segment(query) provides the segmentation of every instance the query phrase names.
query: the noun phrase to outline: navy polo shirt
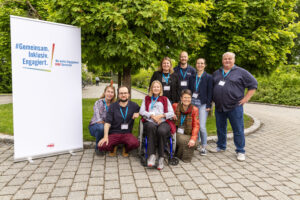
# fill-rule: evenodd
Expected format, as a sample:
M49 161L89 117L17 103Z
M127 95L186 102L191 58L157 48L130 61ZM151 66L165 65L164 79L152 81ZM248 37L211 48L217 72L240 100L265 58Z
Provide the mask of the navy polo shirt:
M189 80L191 76L195 76L196 72L195 68L191 67L193 66L188 65L187 68L183 69L180 67L180 63L178 66L174 68L174 70L177 74L179 78L179 83L181 90L188 89ZM187 86L181 86L180 82L184 80L188 81L187 82ZM182 74L185 75L184 79L182 75ZM182 73L181 75L180 68L182 72ZM185 74L186 72L186 75Z
M252 89L257 89L258 84L256 80L251 73L244 69L235 65L234 65L227 76L224 79L222 72L222 67L213 73L213 100L216 106L216 110L219 112L226 112L231 110L238 106L239 106L239 101L244 98L245 89L251 90ZM222 87L219 83L221 80L226 82Z
M110 131L109 129L109 134L118 133L132 133L132 129L133 127L134 121L132 118L134 113L139 113L139 111L140 107L135 103L131 101L128 101L127 108L128 106L128 112L126 117L125 120L124 120L120 110L120 107L122 111L124 116L126 115L126 107L122 107L119 105L119 101L116 102L110 105L108 111L106 115L105 123L107 123L111 124ZM124 130L121 130L121 124L124 124L122 123L127 123L128 125L128 129Z

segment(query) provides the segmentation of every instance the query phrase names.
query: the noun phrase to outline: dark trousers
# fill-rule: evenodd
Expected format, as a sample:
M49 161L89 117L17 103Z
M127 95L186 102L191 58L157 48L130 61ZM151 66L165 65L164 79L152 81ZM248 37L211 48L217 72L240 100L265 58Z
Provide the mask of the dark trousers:
M218 147L225 150L227 141L226 142L227 132L227 117L229 120L233 131L234 139L234 143L236 147L236 152L239 153L245 153L244 147L245 147L244 125L243 116L243 106L237 106L237 107L230 111L226 112L218 112L216 109L215 112L216 122L218 139L217 144Z
M134 137L131 133L127 133L125 134L109 134L108 137L108 144L104 143L99 149L99 150L104 151L112 151L114 147L115 146L121 144L125 144L126 150L126 152L128 152L139 147L139 142L135 136Z
M89 130L91 135L95 137L96 137L96 143L95 147L96 149L98 148L98 144L101 139L103 138L104 134L104 124L100 124L96 123L92 125L89 125Z
M152 154L156 154L156 149L158 152L159 157L164 157L164 148L170 135L170 125L169 127L168 123L164 122L159 125L157 125L151 122L147 122L145 123L144 124L144 134L145 132L148 139L148 143L147 152L149 156Z

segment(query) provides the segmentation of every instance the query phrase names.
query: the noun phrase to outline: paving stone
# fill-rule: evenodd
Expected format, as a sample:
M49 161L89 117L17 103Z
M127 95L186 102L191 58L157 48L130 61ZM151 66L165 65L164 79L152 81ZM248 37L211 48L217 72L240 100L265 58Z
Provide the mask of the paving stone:
M121 184L134 183L134 181L133 176L123 176L121 177L120 178L120 182Z
M149 176L149 179L151 183L162 182L163 182L163 178L159 175L155 175L153 176Z
M104 199L120 199L121 197L120 193L120 189L108 189L110 190L105 190L104 193Z
M147 187L151 187L150 181L147 179L143 180L136 180L135 182L137 187L142 188Z
M258 200L260 199L253 194L254 193L248 192L239 192L239 196L243 197L242 198L242 199L247 200Z
M18 192L14 195L13 199L22 199L22 200L26 199L30 199L30 198L32 195L34 191L34 189L25 189L23 190L18 190Z
M169 187L172 186L180 186L181 185L178 179L176 178L166 178L165 181Z
M203 199L207 199L207 197L200 191L202 190L189 190L186 192L190 195L191 199L198 199L196 200Z
M11 180L8 184L10 186L20 186L24 184L26 180L25 178L15 178Z
M153 183L152 185L153 189L155 192L168 191L168 186L164 183Z
M139 200L137 193L133 193L125 194L127 193L123 194L122 192L122 200Z
M0 192L0 196L7 195L12 195L16 193L20 187L21 186L7 186L3 188L2 189Z
M297 194L295 191L286 186L275 186L276 189L287 195L293 195Z
M247 190L244 186L239 183L231 183L233 184L229 184L230 188L236 192L247 191Z
M140 198L143 197L153 197L154 196L154 192L153 192L152 188L138 188L138 195Z
M31 200L48 200L48 198L50 194L51 193L45 193L41 194L33 194L31 198Z
M190 200L191 198L187 195L183 196L175 196L175 200Z
M73 179L59 179L56 184L56 187L68 187L72 185L73 181Z
M85 200L102 200L102 198L103 200L102 195L101 196L99 195L97 196L87 196Z
M40 185L36 188L35 194L36 193L51 193L55 185L53 184L42 184Z
M207 194L208 199L211 200L225 200L223 196L219 194Z
M218 188L218 190L223 196L227 198L230 197L237 197L238 196L232 189L228 188Z
M20 187L23 189L37 188L37 187L40 183L40 181L27 181Z
M88 186L87 193L87 195L90 195L88 196L93 195L102 195L103 193L103 186Z
M155 193L156 195L156 199L159 200L173 200L174 199L170 192L157 192Z
M4 196L0 196L0 199L3 200L11 200L13 196L11 195L6 195Z
M198 187L195 183L191 181L186 181L188 182L181 182L181 184L182 184L184 188L189 190L190 189L198 189Z
M186 190L181 186L173 186L169 187L170 192L174 195L180 196L178 195L182 196L180 195L186 195Z
M70 192L68 196L68 200L85 200L85 191L73 191L75 192Z
M51 193L51 197L66 197L68 195L70 188L68 187L60 187L58 188L54 188L53 192Z
M136 188L135 184L124 184L126 185L121 185L121 191L123 194L128 193L132 193L137 192L137 188Z
M202 191L206 194L213 193L217 193L217 190L214 188L216 187L214 187L210 184L204 184L206 185L201 185L199 186Z
M266 192L260 188L258 187L247 187L248 190L254 194L256 195L254 196L264 196L268 195L267 192Z
M88 183L86 182L76 182L78 183L73 183L71 189L71 191L80 191L84 190L84 192L87 188Z
M59 177L60 176L49 176L45 177L42 181L42 183L56 183Z

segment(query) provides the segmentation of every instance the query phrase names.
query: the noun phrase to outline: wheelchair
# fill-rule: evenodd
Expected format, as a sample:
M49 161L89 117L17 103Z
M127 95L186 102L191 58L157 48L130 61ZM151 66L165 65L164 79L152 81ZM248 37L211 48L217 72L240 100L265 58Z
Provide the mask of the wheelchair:
M144 127L142 120L140 120L139 123L139 127L138 132L139 134L138 139L140 143L140 145L138 151L138 156L139 154L141 164L146 167L147 165L147 161L149 154L148 156L147 149L148 143L147 136L143 133L145 132ZM170 132L170 136L165 147L165 159L167 156L168 161L168 165L178 165L179 161L179 159L174 156L176 148L176 133L172 134Z

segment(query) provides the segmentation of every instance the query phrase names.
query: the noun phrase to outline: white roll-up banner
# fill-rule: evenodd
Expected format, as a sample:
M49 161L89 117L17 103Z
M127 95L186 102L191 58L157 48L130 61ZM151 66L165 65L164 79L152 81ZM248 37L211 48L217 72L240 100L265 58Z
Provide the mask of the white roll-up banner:
M68 25L14 16L10 16L11 40L12 76L13 98L13 115L14 137L14 160L18 161L71 152L83 149L82 118L82 100L81 77L81 32L80 28Z

